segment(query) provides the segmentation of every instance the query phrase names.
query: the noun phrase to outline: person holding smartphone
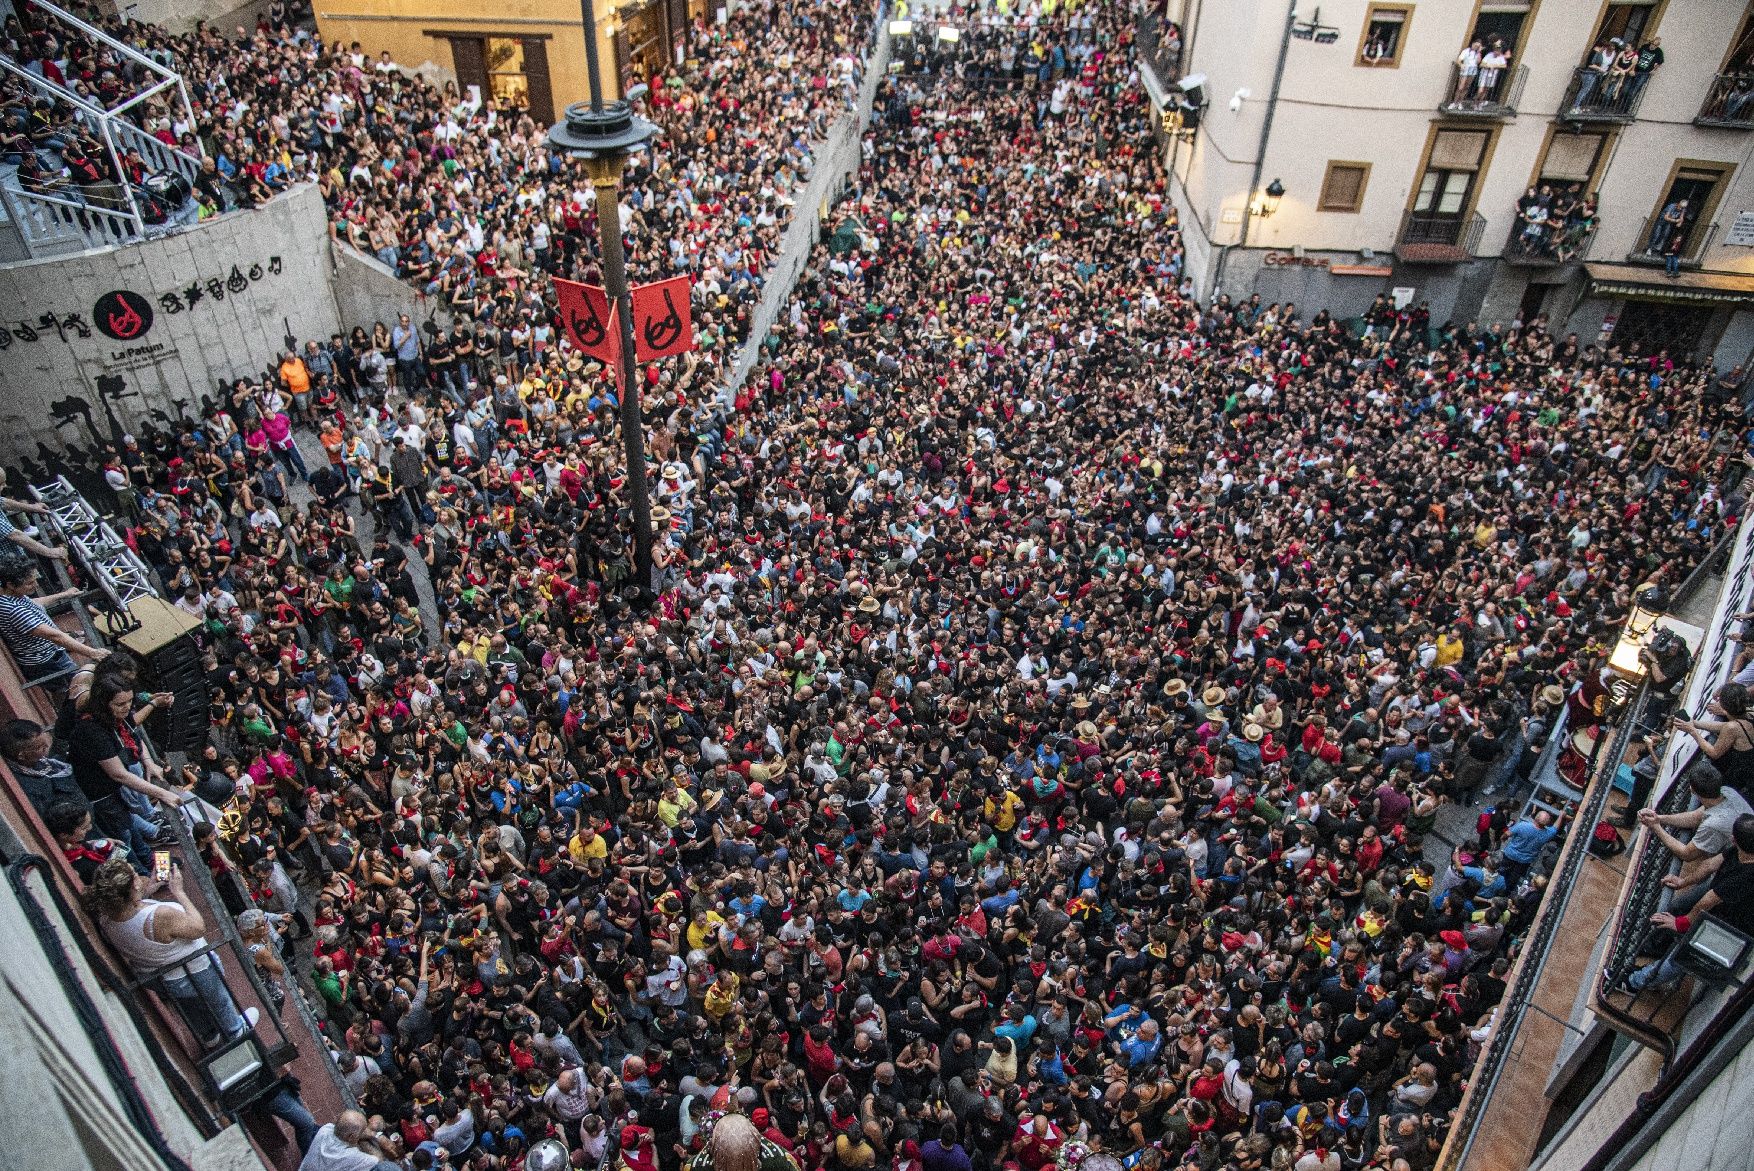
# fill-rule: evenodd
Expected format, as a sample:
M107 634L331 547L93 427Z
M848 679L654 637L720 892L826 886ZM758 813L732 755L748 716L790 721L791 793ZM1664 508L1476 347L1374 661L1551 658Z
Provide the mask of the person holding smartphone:
M254 1027L260 1013L253 1006L240 1012L225 982L219 954L208 949L205 920L185 889L182 871L173 865L164 880L136 873L127 858L115 856L98 868L86 892L87 901L106 938L139 975L156 974L159 987L175 1002L185 1022L204 1047L212 1048L243 1035Z

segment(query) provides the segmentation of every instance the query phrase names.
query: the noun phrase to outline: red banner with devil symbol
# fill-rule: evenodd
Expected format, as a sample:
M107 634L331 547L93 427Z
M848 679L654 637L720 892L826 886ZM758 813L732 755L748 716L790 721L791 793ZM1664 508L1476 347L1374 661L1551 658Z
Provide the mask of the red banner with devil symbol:
M603 288L555 278L553 282L556 290L561 319L568 337L576 348L609 366L618 368L619 339L614 312Z
M643 363L694 349L690 301L690 277L683 276L635 287L631 290L636 358Z

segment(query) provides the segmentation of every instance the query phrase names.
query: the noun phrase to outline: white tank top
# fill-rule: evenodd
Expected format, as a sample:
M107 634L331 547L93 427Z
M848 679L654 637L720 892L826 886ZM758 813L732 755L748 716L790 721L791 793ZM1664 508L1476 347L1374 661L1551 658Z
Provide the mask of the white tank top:
M149 937L148 926L157 910L162 907L176 908L179 904L158 900L144 899L135 913L125 920L103 920L104 929L113 946L140 972L152 972L199 953L200 958L186 967L185 971L204 969L209 962L205 953L205 939L160 941Z

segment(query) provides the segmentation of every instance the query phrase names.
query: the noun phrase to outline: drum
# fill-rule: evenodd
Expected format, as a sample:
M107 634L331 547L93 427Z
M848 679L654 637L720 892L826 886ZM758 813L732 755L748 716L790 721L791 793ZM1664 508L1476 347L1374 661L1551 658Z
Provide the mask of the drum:
M1562 748L1556 762L1556 769L1560 778L1573 788L1582 790L1588 781L1590 761L1593 756L1599 729L1592 727L1576 730Z

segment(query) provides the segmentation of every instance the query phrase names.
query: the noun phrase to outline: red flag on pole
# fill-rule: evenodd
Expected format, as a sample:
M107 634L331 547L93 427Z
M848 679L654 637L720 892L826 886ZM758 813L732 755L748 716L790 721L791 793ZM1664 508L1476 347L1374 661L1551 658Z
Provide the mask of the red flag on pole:
M577 349L611 366L619 366L619 338L613 310L603 288L555 278L554 282L562 321L568 337Z
M690 277L680 277L635 287L631 291L634 324L635 352L638 361L645 362L694 349L690 300Z

